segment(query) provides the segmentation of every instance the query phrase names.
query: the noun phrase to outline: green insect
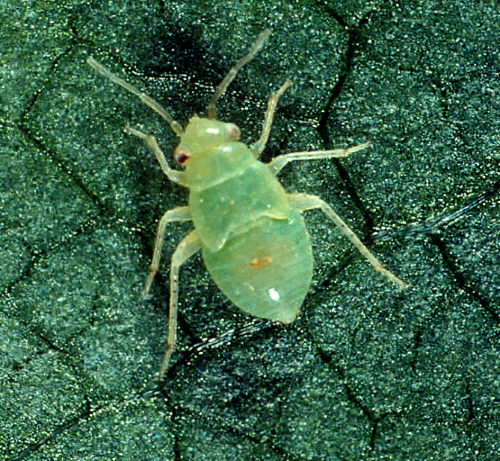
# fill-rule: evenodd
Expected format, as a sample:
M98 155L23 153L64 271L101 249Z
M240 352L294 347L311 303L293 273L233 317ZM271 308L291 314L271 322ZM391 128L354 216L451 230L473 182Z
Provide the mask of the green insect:
M267 142L278 100L291 83L288 79L269 101L260 138L251 147L239 142L240 131L237 125L216 120L216 104L240 69L255 57L270 35L270 30L264 30L250 50L229 72L217 88L207 108L207 118L193 116L185 129L156 101L112 73L92 58L87 61L96 71L135 95L165 119L181 140L174 152L175 161L186 168L184 172L171 169L154 137L127 126L126 131L143 139L153 151L163 171L170 180L189 189L189 205L175 208L166 212L160 221L150 270L143 293L147 296L158 268L167 225L175 221L193 221L194 229L180 243L173 254L171 262L168 346L160 371L162 380L176 344L176 337L179 279L179 267L200 250L207 269L220 289L236 306L253 316L275 320L288 324L294 321L307 294L312 281L313 259L310 238L301 214L305 210L319 208L331 219L374 268L401 287L408 286L386 269L380 263L330 206L317 196L305 194L287 194L275 176L291 161L335 158L341 158L371 146L368 142L351 148L308 152L297 152L279 156L266 165L258 160Z

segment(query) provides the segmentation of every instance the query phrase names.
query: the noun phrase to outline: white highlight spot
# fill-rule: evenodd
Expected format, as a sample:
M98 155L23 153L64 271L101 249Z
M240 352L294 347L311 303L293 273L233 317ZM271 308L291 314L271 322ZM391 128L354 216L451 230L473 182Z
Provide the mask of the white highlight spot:
M207 128L207 133L215 134L219 134L220 132L221 131L217 128Z
M274 289L270 289L269 292L269 294L272 300L277 301L280 299L280 296L278 292Z

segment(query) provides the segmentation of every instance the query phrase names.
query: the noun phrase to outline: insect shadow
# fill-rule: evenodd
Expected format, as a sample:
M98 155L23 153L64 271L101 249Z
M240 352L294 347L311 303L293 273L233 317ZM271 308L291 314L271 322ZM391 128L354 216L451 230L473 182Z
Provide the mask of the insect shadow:
M180 267L192 256L200 250L206 267L219 288L240 309L256 317L273 320L288 324L295 320L311 285L313 266L311 242L301 213L307 210L318 208L330 219L377 271L404 289L406 284L386 269L328 204L317 196L299 193L287 194L275 176L291 161L342 158L371 146L369 142L349 148L307 152L296 152L278 156L265 165L258 160L266 145L279 98L292 83L289 79L270 97L260 138L249 147L240 141L240 129L234 124L217 120L216 104L242 67L254 58L269 37L270 31L266 30L261 33L248 53L236 63L216 89L208 105L206 118L191 117L185 129L155 100L120 78L92 58L87 59L88 64L98 72L138 97L167 121L181 140L173 155L177 165L185 167L185 171L174 170L168 164L155 138L131 127L126 127L126 131L144 140L153 151L165 175L172 181L189 189L189 205L168 210L160 220L150 271L145 284L144 295L148 296L154 277L158 270L166 229L169 223L177 221L192 221L195 227L178 245L171 258L168 344L159 375L162 381L176 343L177 317Z

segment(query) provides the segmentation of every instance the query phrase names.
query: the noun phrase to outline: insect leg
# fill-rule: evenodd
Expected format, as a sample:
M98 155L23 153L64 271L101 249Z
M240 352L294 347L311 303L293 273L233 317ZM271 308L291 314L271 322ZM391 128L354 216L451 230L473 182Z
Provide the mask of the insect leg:
M152 261L150 267L150 271L147 278L143 292L143 296L148 297L149 295L149 291L155 276L158 271L161 255L165 234L167 224L177 221L186 221L191 220L191 213L188 206L183 206L172 209L166 212L163 216L160 221L156 238Z
M265 114L263 127L262 132L260 138L252 145L248 147L257 159L263 151L268 140L274 116L279 98L284 92L292 83L291 80L287 79L277 92L272 95L268 102L268 106Z
M166 372L170 358L175 348L176 342L177 317L178 299L178 278L180 266L188 260L193 255L201 249L202 245L197 231L193 230L179 244L172 257L170 277L170 293L169 316L169 324L167 346L167 350L165 354L159 374L159 380L162 381Z
M334 222L339 229L368 261L372 265L374 269L382 274L396 284L403 288L410 286L406 284L393 274L382 266L378 260L368 249L348 226L329 205L320 198L314 195L297 193L288 195L291 206L301 212L309 209L320 208L326 216Z
M311 160L335 158L344 158L355 152L368 148L373 146L370 142L368 142L346 149L339 149L305 152L296 152L278 156L269 162L267 165L273 175L277 175L289 162L294 161Z
M171 169L166 160L164 155L155 138L151 135L147 135L138 130L131 128L128 125L125 129L126 132L134 135L144 140L153 151L157 159L160 164L161 168L164 173L171 181L183 186L187 188L187 181L185 178L185 172Z

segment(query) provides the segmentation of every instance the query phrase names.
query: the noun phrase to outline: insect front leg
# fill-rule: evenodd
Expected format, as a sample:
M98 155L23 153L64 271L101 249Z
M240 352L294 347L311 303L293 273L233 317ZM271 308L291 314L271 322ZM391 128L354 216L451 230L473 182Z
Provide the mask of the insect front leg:
M171 181L176 183L182 186L187 187L187 181L185 177L185 172L171 169L167 162L164 154L158 144L156 140L152 135L148 135L140 131L127 126L125 129L125 131L138 137L144 140L153 151L160 165L163 172Z
M368 142L346 149L338 149L317 151L305 152L296 152L283 155L277 157L267 164L269 169L273 175L277 175L289 162L294 161L311 160L335 158L343 158L355 152L368 148L373 146L370 142Z
M192 256L201 249L202 243L196 230L193 230L181 241L172 256L170 276L170 292L169 315L169 322L167 346L167 350L165 354L159 374L159 380L162 381L166 372L170 358L175 348L176 342L177 319L178 303L179 267L183 264Z
M320 198L314 195L296 193L288 195L291 206L301 212L310 209L319 208L331 220L332 220L339 229L368 261L372 265L374 269L382 274L396 284L403 288L408 288L409 284L406 284L393 274L382 266L378 259L374 256L349 227L331 207Z
M149 297L149 291L154 278L158 271L167 224L178 221L188 221L192 219L190 210L188 206L181 207L178 207L168 211L164 214L159 223L152 260L149 273L145 285L142 296Z
M268 102L268 105L264 119L263 129L260 137L253 145L249 146L250 151L251 151L257 159L260 156L264 149L268 140L274 116L278 102L279 98L284 92L292 83L291 80L287 79L277 92L272 95Z

